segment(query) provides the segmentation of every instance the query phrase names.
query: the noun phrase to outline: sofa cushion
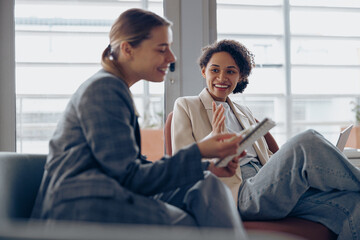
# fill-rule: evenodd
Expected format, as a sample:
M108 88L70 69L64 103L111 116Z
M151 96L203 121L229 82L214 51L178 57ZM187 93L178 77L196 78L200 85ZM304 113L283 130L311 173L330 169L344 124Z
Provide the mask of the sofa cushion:
M244 227L249 230L261 230L281 232L288 233L299 236L305 239L314 240L329 240L336 239L337 235L331 231L322 224L307 220L299 218L293 217L286 217L288 218L278 220L264 221L244 221Z

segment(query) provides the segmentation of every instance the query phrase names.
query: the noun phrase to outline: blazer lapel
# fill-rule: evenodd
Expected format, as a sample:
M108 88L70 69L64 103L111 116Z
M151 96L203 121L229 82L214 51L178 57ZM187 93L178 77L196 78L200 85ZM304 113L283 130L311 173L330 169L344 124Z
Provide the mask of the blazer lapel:
M251 125L249 121L249 119L239 108L235 107L231 100L228 97L227 101L233 111L241 126L245 129L250 127ZM253 146L255 150L258 155L258 157L263 156L263 155L260 149L259 142L257 141L254 142Z
M212 102L214 101L212 97L209 93L207 89L208 88L204 88L199 95L200 100L204 106L204 107L206 110L208 118L210 123L212 122L213 115L212 110Z

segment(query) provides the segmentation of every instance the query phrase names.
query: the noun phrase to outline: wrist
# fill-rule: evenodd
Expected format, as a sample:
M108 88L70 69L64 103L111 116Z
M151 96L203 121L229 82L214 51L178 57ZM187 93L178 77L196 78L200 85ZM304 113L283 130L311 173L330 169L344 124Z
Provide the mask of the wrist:
M213 169L215 165L214 164L214 163L209 161L209 164L207 170L211 172L212 172Z
M213 161L212 163L211 160L208 168L208 172L209 171L215 175L219 177L219 174L215 165Z

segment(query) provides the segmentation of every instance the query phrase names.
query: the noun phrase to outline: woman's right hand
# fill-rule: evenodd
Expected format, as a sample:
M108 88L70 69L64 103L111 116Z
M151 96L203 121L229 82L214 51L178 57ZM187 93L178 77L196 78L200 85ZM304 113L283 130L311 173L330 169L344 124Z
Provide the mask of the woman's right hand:
M236 134L230 133L224 133L222 134L218 134L209 138L207 138L197 143L198 146L201 154L203 158L223 158L230 155L236 154L239 144L242 139L242 136L237 136Z
M212 111L213 115L212 122L212 135L220 134L225 132L225 119L224 112L225 110L222 104L221 104L217 107L215 102L213 100L212 105Z

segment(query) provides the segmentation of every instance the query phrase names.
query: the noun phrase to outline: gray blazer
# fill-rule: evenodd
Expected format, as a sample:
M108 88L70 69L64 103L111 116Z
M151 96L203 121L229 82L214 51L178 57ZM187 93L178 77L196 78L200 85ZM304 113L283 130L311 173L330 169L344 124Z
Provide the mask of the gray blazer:
M148 161L141 155L140 134L136 112L131 94L125 82L104 70L101 70L82 84L72 97L65 111L49 144L49 153L44 174L32 215L35 218L47 219L56 218L71 220L110 221L121 222L142 222L141 217L148 218L155 223L161 216L162 203L148 196L173 190L196 182L204 177L203 170L207 165L201 164L201 156L198 148L195 144L171 157L165 157L154 163ZM148 208L152 208L151 212L147 212Z

